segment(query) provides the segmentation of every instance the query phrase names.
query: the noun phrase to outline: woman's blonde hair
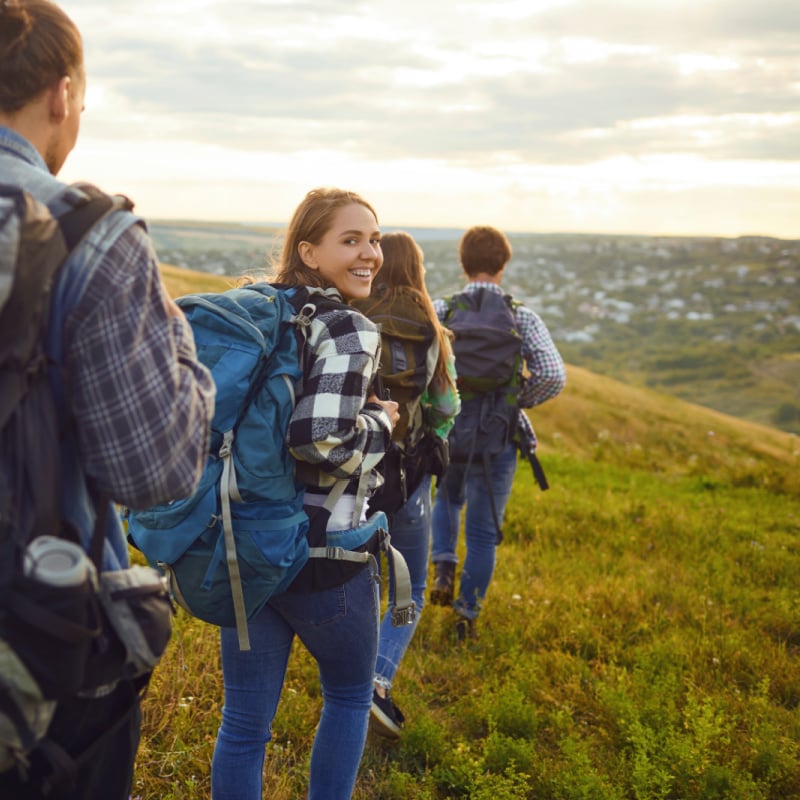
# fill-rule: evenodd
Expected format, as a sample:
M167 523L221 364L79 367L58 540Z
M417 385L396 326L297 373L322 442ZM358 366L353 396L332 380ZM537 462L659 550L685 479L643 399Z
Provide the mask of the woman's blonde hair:
M384 261L377 278L373 283L371 295L376 301L374 306L366 305L364 312L367 317L380 300L387 299L391 302L401 293L410 294L424 311L432 326L439 346L437 363L434 371L433 380L444 386L448 384L455 388L452 378L447 370L447 362L451 349L452 333L440 323L424 281L424 253L410 234L401 231L384 234L381 239Z

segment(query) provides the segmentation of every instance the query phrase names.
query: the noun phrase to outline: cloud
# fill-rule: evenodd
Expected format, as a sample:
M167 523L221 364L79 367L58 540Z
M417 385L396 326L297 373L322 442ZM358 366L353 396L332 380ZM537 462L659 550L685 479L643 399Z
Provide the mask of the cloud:
M104 27L112 18L113 47L103 47L91 70L124 112L174 120L165 126L168 138L190 135L204 142L216 142L230 118L230 137L239 147L286 150L325 145L346 126L341 148L360 149L370 157L398 157L410 151L423 157L471 158L498 150L526 161L533 157L574 162L576 133L602 129L609 134L598 150L588 145L582 157L588 160L606 152L611 140L632 120L701 113L707 117L781 112L798 99L796 66L799 47L787 39L785 27L774 22L777 9L800 28L800 13L791 4L718 3L669 7L652 4L587 2L585 12L574 3L557 6L523 19L492 19L479 39L474 25L452 25L413 36L407 28L418 20L394 8L393 14L366 13L367 6L356 4L343 16L337 3L206 3L183 24L191 35L176 37L171 32L184 11L179 3L158 4L152 23L133 35L127 13L119 17L110 3L107 17L96 11L95 25ZM741 40L746 29L784 41L784 50L774 57L758 36ZM736 135L721 123L716 134L725 136L725 155L736 155ZM742 157L753 152L752 132L742 141ZM691 152L699 146L687 136L681 147ZM649 151L663 143L658 138L643 144ZM107 124L126 124L111 114ZM454 13L454 4L442 3L447 13ZM785 157L786 147L775 150L776 157ZM471 13L468 2L458 16ZM761 154L771 156L766 140Z
M615 159L696 158L704 163L771 162L791 164L800 161L798 98L800 94L800 5L793 0L674 0L670 4L627 0L469 0L344 2L340 0L142 0L135 4L114 0L78 0L66 5L85 35L90 88L84 131L95 142L106 139L151 140L165 150L228 157L235 151L265 164L269 159L363 161L364 165L422 163L496 177L537 165L570 169Z

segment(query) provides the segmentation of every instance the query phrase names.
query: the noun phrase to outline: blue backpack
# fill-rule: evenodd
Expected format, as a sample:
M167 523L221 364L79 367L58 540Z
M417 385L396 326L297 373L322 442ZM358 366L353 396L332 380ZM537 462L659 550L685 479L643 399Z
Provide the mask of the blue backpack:
M385 515L377 515L330 547L309 550L306 534L310 523L303 509L304 488L295 481L295 462L286 445L286 433L295 403L294 386L301 373L301 350L298 346L298 330L304 335L319 305L339 303L322 291L303 287L279 288L262 282L219 293L189 295L176 299L192 327L199 361L210 369L217 390L208 461L195 493L191 497L128 514L128 534L150 563L167 572L174 600L192 615L215 625L236 626L241 650L250 649L247 622L261 610L271 596L286 589L311 556L366 562L373 556L350 549L364 543L374 532L388 530ZM325 506L330 511L347 484L343 481L330 493ZM410 606L400 575L402 597L395 594L396 605ZM388 533L384 545L389 550Z

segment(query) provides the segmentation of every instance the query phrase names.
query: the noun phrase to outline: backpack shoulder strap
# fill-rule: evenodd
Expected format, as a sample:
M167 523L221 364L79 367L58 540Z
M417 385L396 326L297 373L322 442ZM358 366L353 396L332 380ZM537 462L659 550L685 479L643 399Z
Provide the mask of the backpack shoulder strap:
M32 230L19 229L15 247L24 247L26 254L31 254L31 263L25 263L25 269L15 268L19 250L3 255L14 260L14 272L3 272L9 284L5 302L0 313L0 341L7 342L14 350L13 358L26 364L40 339L43 326L50 315L50 305L54 283L69 255L97 220L115 207L122 207L117 200L92 187L88 198L57 218L53 218L49 208L18 187L11 186L3 192L15 206L7 212L16 216L24 227L26 220L31 220ZM16 396L4 393L3 411L0 415L0 422L4 422L16 402Z
M57 217L57 221L61 230L68 251L73 250L94 224L102 217L113 210L120 209L130 211L134 208L132 201L124 195L109 195L92 184L82 183L72 185L88 197L86 201L73 207L65 213Z

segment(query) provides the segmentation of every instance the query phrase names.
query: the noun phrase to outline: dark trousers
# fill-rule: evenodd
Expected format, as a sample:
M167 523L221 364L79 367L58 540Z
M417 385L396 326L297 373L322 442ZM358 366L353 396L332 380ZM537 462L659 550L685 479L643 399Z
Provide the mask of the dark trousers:
M73 698L59 703L47 736L78 761L75 774L60 781L48 792L41 782L53 773L51 764L42 752L36 751L31 756L30 780L23 782L14 768L0 775L0 798L13 800L130 800L134 761L140 738L141 723L140 694L143 688L140 682L123 681L107 696L93 699Z

